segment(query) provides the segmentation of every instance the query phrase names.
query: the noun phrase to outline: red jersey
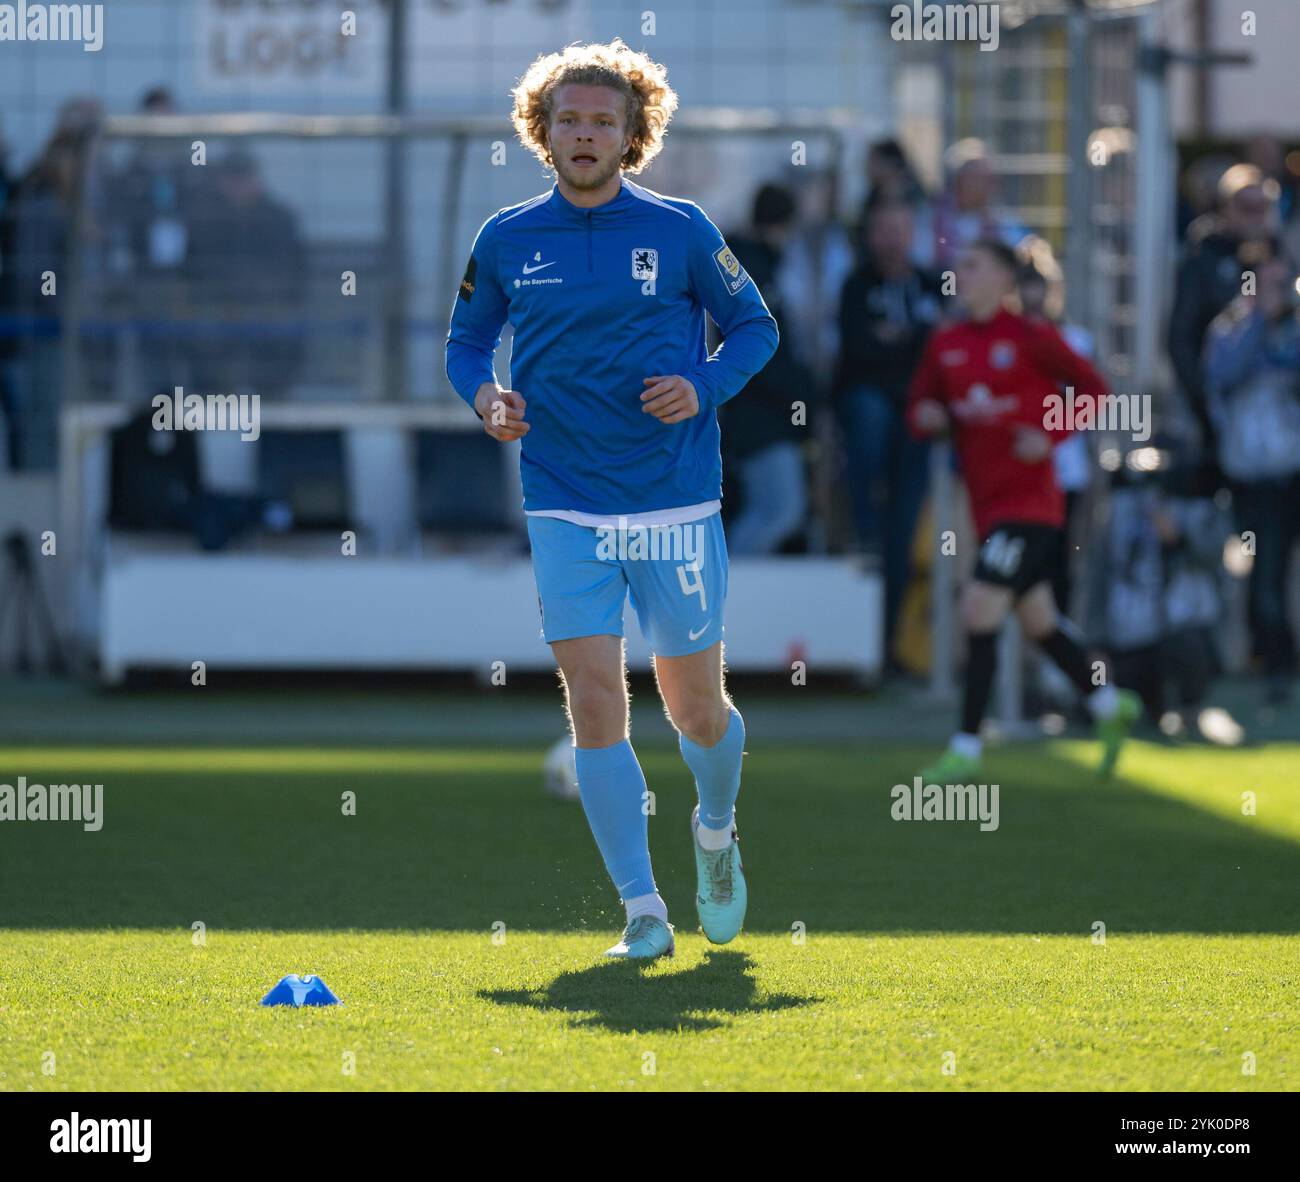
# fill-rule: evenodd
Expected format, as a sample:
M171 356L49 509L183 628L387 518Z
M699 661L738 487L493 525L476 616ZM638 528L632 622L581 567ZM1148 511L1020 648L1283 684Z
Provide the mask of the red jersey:
M1100 397L1106 393L1104 380L1091 364L1072 350L1050 323L1033 321L1002 309L988 322L965 321L933 331L911 384L906 408L909 431L920 439L913 417L916 404L924 400L939 402L947 410L952 426L954 443L969 496L976 527L981 539L999 522L1019 521L1061 526L1064 522L1064 497L1057 482L1051 455L1030 465L1018 459L1012 450L1017 426L1029 426L1052 436L1054 445L1066 437L1069 430L1045 428L1046 398L1072 385L1076 396Z

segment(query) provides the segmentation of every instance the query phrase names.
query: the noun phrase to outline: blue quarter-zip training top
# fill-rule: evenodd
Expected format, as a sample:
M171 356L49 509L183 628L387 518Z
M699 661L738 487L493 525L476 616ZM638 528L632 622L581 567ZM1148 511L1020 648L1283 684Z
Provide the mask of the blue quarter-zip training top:
M618 195L599 207L580 209L561 195L558 188L494 214L480 229L454 305L446 349L446 370L453 387L470 406L481 383L495 381L492 359L506 321L514 327L510 386L524 396L529 430L520 443L524 510L564 510L604 515L641 513L700 504L721 498L720 433L715 409L738 392L771 357L778 343L777 327L758 290L709 218L691 201L661 196L624 178ZM643 378L676 374L692 381L701 411L689 420L667 426L642 409ZM725 340L710 356L705 342L706 309Z

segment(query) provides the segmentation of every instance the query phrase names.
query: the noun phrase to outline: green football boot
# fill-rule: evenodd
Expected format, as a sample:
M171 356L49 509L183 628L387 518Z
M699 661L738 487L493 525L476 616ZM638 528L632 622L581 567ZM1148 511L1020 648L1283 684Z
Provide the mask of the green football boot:
M705 850L698 841L699 809L697 805L690 818L697 871L696 905L701 928L712 944L728 944L742 929L747 907L747 888L739 850L738 837L733 823L731 843L720 851Z
M935 764L922 770L920 774L924 785L945 786L949 784L963 784L971 782L978 777L981 771L981 759L967 756L949 748L940 757Z
M1102 758L1098 769L1101 776L1108 777L1114 769L1124 742L1135 724L1141 717L1143 708L1141 697L1132 690L1120 689L1118 693L1118 706L1115 713L1109 718L1096 720L1096 734L1103 747Z

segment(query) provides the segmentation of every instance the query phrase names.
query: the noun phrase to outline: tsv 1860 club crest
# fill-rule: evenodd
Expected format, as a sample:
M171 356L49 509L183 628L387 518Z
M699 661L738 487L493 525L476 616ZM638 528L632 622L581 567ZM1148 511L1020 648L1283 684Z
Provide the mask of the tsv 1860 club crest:
M656 249L648 248L634 248L632 252L632 278L639 280L657 280L658 266L658 254Z

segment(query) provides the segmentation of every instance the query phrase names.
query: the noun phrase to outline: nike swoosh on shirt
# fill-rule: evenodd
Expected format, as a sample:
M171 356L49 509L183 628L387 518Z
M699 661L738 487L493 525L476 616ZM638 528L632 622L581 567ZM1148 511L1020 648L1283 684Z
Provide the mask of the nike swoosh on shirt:
M703 626L698 631L692 630L688 631L689 640L693 641L703 635L703 634L711 625L711 621Z
M522 270L525 275L531 274L535 272L555 264L556 260L536 266L530 267L526 262L523 266Z

